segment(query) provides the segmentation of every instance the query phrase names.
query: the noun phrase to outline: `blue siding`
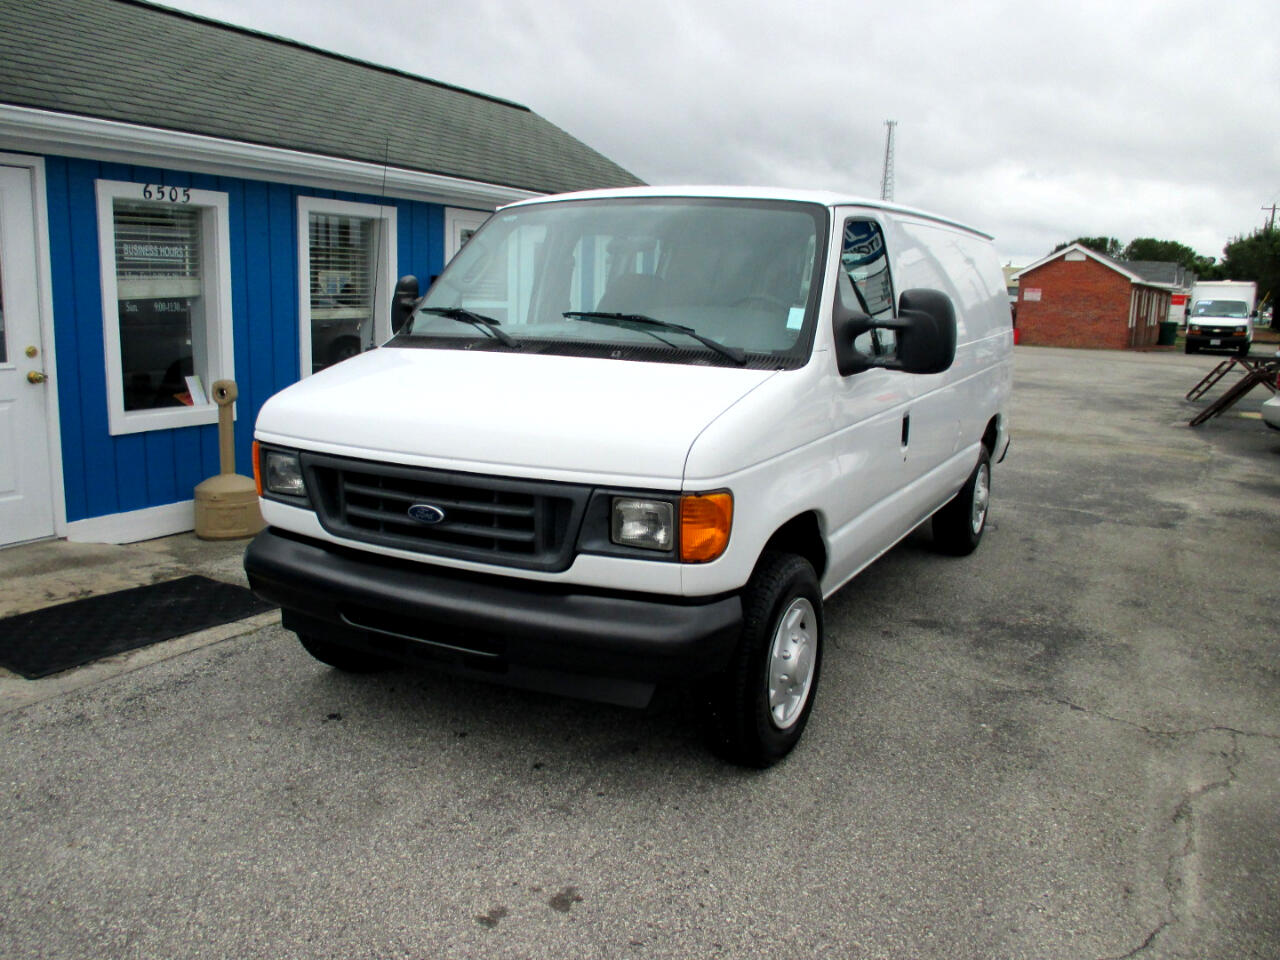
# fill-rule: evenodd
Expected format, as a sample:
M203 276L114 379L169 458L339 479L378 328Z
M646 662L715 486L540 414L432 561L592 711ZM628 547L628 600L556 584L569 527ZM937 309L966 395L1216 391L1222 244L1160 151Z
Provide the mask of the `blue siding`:
M293 383L300 378L298 318L299 314L296 246L297 242L297 207L289 188L273 184L268 186L265 222L250 218L250 229L265 230L269 265L269 293L272 330L273 384ZM285 316L293 319L292 323L280 322Z
M442 207L435 205L417 204L401 200L397 205L397 219L399 235L398 254L398 272L400 276L415 274L424 293L432 277L438 275L443 268L444 246L444 212Z
M290 185L59 157L45 157L64 484L68 522L190 499L196 484L219 471L216 426L169 429L113 437L109 435L95 183L98 179L172 184L227 193L229 204L232 331L237 387L236 455L238 472L249 473L253 422L266 398L299 378L298 225L297 199L304 195L378 204L379 197L310 189ZM424 285L443 268L443 207L397 199L397 272L417 275Z
M59 353L58 362L60 372L68 359L73 363L72 376L60 375L59 402L63 403L63 393L69 387L77 393L74 402L80 411L82 452L85 468L85 516L96 516L120 511L119 498L115 482L117 451L106 443L89 443L89 438L107 437L108 429L104 359L104 346L94 180L100 170L98 164L82 160L70 160L68 167L68 210L72 248L72 281L76 307L72 316L77 329L77 352L65 359ZM55 290L55 329L63 312L58 307ZM74 519L69 509L67 519Z
M267 185L255 182L244 184L240 229L233 229L232 234L244 248L246 262L241 265L239 295L245 299L244 309L235 314L242 320L243 333L234 338L237 346L236 367L245 383L239 395L245 398L249 407L255 411L274 390L278 389L273 352L273 323L270 293L270 268L266 230L261 227L265 220ZM242 365L242 349L248 352L247 362ZM237 284L233 281L233 304L237 296ZM233 245L233 265L238 264ZM240 438L238 430L237 454L239 458ZM296 328L296 310L291 328ZM295 339L297 329L291 329Z

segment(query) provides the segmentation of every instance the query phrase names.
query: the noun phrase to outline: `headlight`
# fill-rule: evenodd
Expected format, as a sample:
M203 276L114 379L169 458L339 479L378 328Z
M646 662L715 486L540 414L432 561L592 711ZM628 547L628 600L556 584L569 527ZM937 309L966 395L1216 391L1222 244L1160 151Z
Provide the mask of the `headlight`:
M262 478L264 490L271 494L293 497L305 497L307 492L299 458L296 453L267 448L261 451L262 465Z
M724 555L729 543L734 511L732 494L726 490L700 494L680 494L634 490L595 490L587 506L576 547L580 553L667 562L708 563Z
M615 497L612 502L610 539L617 545L662 551L670 551L674 542L674 512L672 504L666 501Z

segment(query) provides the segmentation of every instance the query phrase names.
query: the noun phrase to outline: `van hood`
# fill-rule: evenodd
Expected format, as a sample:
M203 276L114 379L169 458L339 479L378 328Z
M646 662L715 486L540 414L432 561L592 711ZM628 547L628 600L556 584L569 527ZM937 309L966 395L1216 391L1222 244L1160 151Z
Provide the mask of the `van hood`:
M596 480L637 485L679 486L690 444L711 421L776 372L694 364L677 364L481 351L384 347L352 358L287 388L267 401L257 418L256 435L260 440L328 452L443 468L568 480Z

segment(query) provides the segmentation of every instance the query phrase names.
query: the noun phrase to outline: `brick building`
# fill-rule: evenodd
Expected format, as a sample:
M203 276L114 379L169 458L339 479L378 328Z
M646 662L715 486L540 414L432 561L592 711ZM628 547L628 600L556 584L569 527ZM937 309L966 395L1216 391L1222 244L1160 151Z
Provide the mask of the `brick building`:
M1016 313L1020 343L1032 345L1119 349L1147 346L1156 343L1160 322L1168 319L1173 286L1167 275L1172 264L1118 261L1078 244L1072 244L1023 269L1018 275L1019 289Z

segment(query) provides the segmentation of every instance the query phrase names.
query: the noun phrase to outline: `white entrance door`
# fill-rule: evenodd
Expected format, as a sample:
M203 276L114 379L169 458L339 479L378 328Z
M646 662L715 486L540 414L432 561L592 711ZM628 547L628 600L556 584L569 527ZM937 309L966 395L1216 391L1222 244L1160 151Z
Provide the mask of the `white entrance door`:
M31 170L0 165L0 546L51 536L54 532L53 503L46 417L47 392L53 386L42 378L53 372L44 366L36 272L36 243Z

